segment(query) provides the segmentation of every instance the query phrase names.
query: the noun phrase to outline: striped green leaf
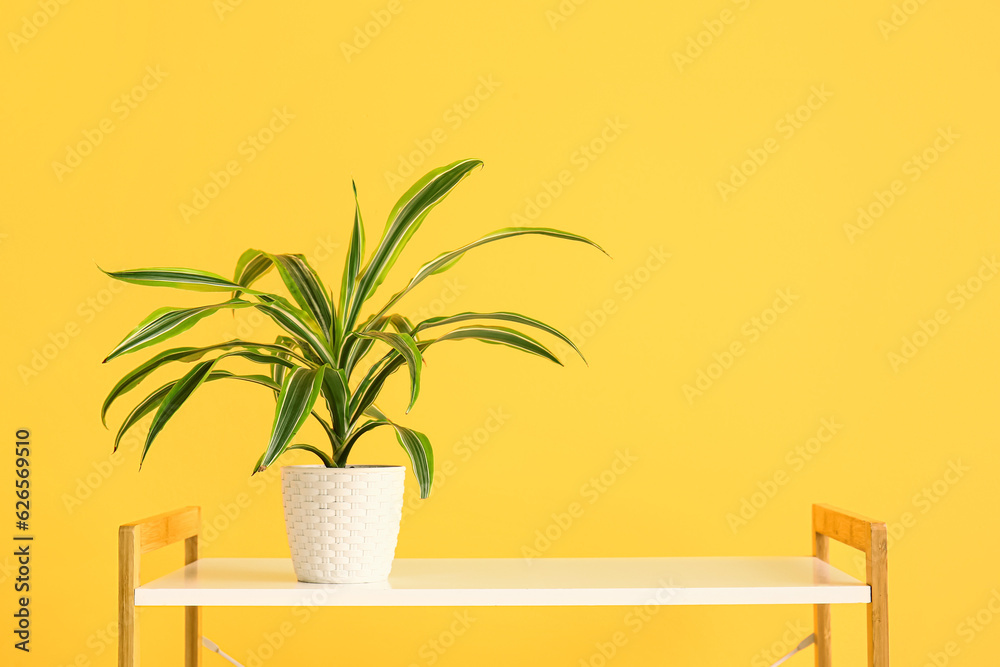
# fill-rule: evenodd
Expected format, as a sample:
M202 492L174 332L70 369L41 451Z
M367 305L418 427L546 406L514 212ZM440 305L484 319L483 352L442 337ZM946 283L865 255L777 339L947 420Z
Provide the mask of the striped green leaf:
M421 353L433 344L450 340L476 340L493 344L503 345L542 357L561 365L561 361L541 343L518 331L501 327L473 326L460 328L434 339L416 342L416 346ZM356 423L373 404L388 378L407 362L397 350L393 349L373 365L354 391L350 404L351 424Z
M349 246L342 278L340 297L340 306L339 311L343 320L353 322L352 305L355 290L360 273L365 250L365 231L359 204L356 184L351 180L356 204L354 222Z
M430 441L424 434L397 424L390 419L372 404L365 412L376 418L365 423L352 433L345 445L339 465L345 465L347 457L357 440L365 433L381 426L391 426L395 431L397 440L406 452L410 459L414 474L418 481L420 488L420 497L425 499L429 495L433 479L434 467L433 451Z
M538 320L515 313L502 311L485 313L475 312L465 312L450 316L434 317L418 323L414 328L414 333L429 328L448 325L469 320L490 320L509 321L533 327L546 332L558 338L570 346L586 362L582 353L570 338L558 330Z
M137 405L122 424L115 439L114 447L116 451L124 434L144 417L159 407L163 400L177 383L178 379L165 384L153 392ZM276 393L280 392L281 386L266 375L255 374L243 375L220 369L213 369L204 382L209 382L221 379L232 379L247 382L265 387ZM315 410L312 414L325 428L329 428Z
M405 360L396 350L392 350L373 365L354 391L349 407L351 416L350 420L352 424L356 423L375 401L388 378L405 364ZM430 342L418 342L418 349L423 350Z
M115 440L114 449L117 450L121 439L127 431L149 413L158 408L161 402L176 384L176 380L167 383L153 392L137 405L128 416L120 428ZM215 380L232 378L269 386L273 384L267 376L257 375L237 375L225 370L217 369L211 372L205 381L209 382ZM281 389L276 384L273 389Z
M137 351L168 339L188 330L205 317L223 308L237 309L252 306L250 302L234 299L223 303L191 308L174 308L168 307L157 309L141 322L133 331L129 333L103 361L106 362L121 355Z
M265 294L257 296L259 302L263 303L276 305L293 314L304 322L314 333L322 338L323 336L320 325L313 315L307 310L303 309L288 299L280 295Z
M409 334L375 331L364 333L359 333L358 336L364 338L372 338L386 343L402 356L409 368L411 389L410 401L406 411L410 410L415 403L419 393L422 364L421 354L413 338Z
M114 442L113 451L117 451L121 440L125 433L143 418L152 411L158 408L164 398L170 391L177 382L173 381L159 388L141 401L129 414L119 429Z
M159 267L110 272L103 272L111 278L128 283L149 286L161 286L187 290L207 292L223 292L232 290L240 286L217 274L205 271L185 268Z
M283 329L302 342L303 346L314 354L324 364L328 364L333 367L337 365L327 344L320 334L311 325L308 317L302 312L278 301L273 301L269 303L258 303L253 305L268 316Z
M273 263L265 252L256 249L248 249L241 256L238 261L234 274L234 282L243 287L248 287L258 279L270 271L273 267Z
M407 317L396 314L393 314L382 317L386 317L387 321L391 325L400 333L404 333L413 336L415 333L415 328L412 322Z
M345 441L343 447L336 453L335 460L335 464L341 467L345 466L348 458L353 447L360 437L377 427L382 426L389 425L389 421L386 418L381 420L373 420L366 422L354 430Z
M367 353L375 342L374 338L363 338L350 334L354 333L348 331L339 354L340 365L350 377L356 365ZM382 331L388 326L389 322L388 318L383 317L376 321L370 321L358 328L363 331Z
M282 382L275 382L273 378L265 375L238 375L230 373L226 371L214 370L213 376L218 373L223 373L220 377L225 377L249 382L266 387L272 391L277 401L282 387ZM332 428L316 410L312 410L311 414L322 427L327 435L332 447L336 450L340 445L341 440L334 432ZM209 380L217 378L210 377ZM327 371L331 370L327 367Z
M258 470L262 471L271 465L283 453L310 413L321 391L325 367L315 369L297 368L286 376L278 396L274 419L271 431L271 437Z
M357 364L367 353L376 339L356 336L348 336L341 351L340 362L349 378ZM398 332L414 337L414 324L407 318L397 314L379 316L376 321L367 323L359 328L360 332L370 333L374 331L382 331L391 326Z
M342 369L327 368L323 380L323 392L327 407L332 417L333 429L341 443L346 436L349 426L349 418L348 407L351 394L348 384L346 375Z
M325 466L329 468L337 467L330 457L320 449L308 444L295 444L287 447L285 451L300 450L308 451L319 457ZM261 464L258 461L258 466Z
M417 230L432 208L445 198L473 169L482 165L481 160L467 159L431 171L412 186L398 201L390 213L387 224L379 244L362 273L354 292L349 316L345 322L344 332L352 330L361 306L381 284L411 237Z
M500 229L460 248L442 254L433 260L423 265L405 288L393 295L389 301L378 313L378 316L386 312L406 294L426 278L432 275L444 272L456 264L469 250L485 244L509 238L526 235L538 235L580 242L590 245L607 254L600 246L583 236L555 229L538 227L511 227Z
M146 457L153 441L163 428L176 412L201 384L205 382L217 360L216 359L200 362L192 367L190 371L174 385L161 401L149 429L140 459L140 468Z
M477 340L488 343L506 346L545 358L557 364L562 365L561 361L550 351L537 341L518 331L502 327L471 326L459 328L437 338L433 342L440 342L448 340Z
M418 481L420 490L420 496L423 500L429 496L433 479L434 469L434 462L432 446L427 436L422 433L402 426L393 422L389 422L396 432L397 440L406 452L411 462L414 474Z
M317 322L326 341L332 344L333 336L333 318L332 305L328 300L325 288L319 276L302 255L285 254L267 255L276 267L286 287L297 304Z
M288 360L291 356L299 357L283 345L255 344L237 340L232 340L224 343L199 348L193 347L175 348L161 352L126 375L113 388L102 405L101 414L102 423L106 426L106 414L113 402L136 387L147 377L162 366L172 362L196 362L209 352L230 350L240 348L248 352L258 352L262 350L271 350L279 356L272 361L270 354L249 358L260 363L272 363L279 368L292 365Z
M278 335L275 340L275 345L288 349L290 351L295 349L296 343L294 339L286 336ZM279 386L283 381L285 373L285 368L280 365L274 365L271 369L271 377ZM292 352L286 353L277 352L278 356L289 359Z

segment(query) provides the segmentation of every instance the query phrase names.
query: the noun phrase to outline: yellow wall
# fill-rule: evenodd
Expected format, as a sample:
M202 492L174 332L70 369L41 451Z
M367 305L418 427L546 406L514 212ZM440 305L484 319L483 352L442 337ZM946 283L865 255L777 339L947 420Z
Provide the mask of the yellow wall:
M541 317L580 336L590 366L569 357L565 369L498 348L466 344L430 352L422 398L405 422L432 435L442 476L429 502L408 501L399 556L521 556L527 546L547 556L806 554L810 502L830 502L891 521L891 653L895 665L985 665L1000 652L1000 626L987 606L1000 588L996 569L998 305L997 254L997 4L990 2L723 0L674 3L549 0L494 3L391 1L289 5L248 0L172 3L6 0L0 13L2 107L0 257L5 288L4 475L12 479L14 429L32 430L34 476L33 651L27 656L11 648L12 556L1 556L3 663L59 667L113 664L116 524L185 504L202 505L211 528L207 556L287 555L274 472L251 483L246 475L266 439L272 399L253 387L210 386L168 426L139 474L135 438L114 458L97 410L108 389L141 355L101 366L100 360L136 322L157 306L206 303L201 295L111 284L98 270L177 264L228 273L245 247L307 253L332 284L338 277L352 213L350 178L355 177L373 240L393 203L415 174L465 156L487 163L428 219L384 290L395 290L422 261L490 230L520 222L569 229L598 239L614 257L546 239L521 239L481 250L409 297L403 312L511 308ZM207 610L206 634L248 665L357 664L388 665L765 665L765 652L799 641L812 617L809 608L668 609L638 622L629 609ZM179 665L180 616L174 609L144 612L143 651L146 665ZM243 314L216 316L180 340L197 343L274 333ZM862 663L864 640L862 609L835 613L835 650L841 665ZM375 436L357 451L357 462L402 462L392 436ZM592 484L618 457L633 461L601 492ZM172 568L180 553L173 550L144 562L150 577ZM575 501L585 509L566 530L550 526ZM404 393L397 385L382 406L401 415ZM626 640L609 661L599 651L619 631ZM475 619L461 636L452 635L454 614ZM836 551L839 565L858 575L849 553ZM0 534L14 533L9 510Z

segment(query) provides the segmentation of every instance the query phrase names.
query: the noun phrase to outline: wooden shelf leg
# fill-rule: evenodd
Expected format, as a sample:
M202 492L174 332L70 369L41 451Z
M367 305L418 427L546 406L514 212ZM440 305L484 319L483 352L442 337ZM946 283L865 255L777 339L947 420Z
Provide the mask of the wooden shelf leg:
M869 667L888 667L889 661L888 629L887 544L886 528L884 524L871 524L871 546L866 555L866 579L871 588L872 602L867 606L868 662Z
M869 667L889 667L887 560L887 535L885 523L827 505L813 505L813 516L814 556L829 563L829 540L833 539L850 547L864 552L866 556L866 580L871 592L871 601L867 606L867 649ZM830 605L815 605L816 667L832 667L830 644Z
M135 602L135 591L140 585L140 555L183 540L184 544L185 564L190 564L198 560L198 536L200 529L200 507L186 507L141 520L121 525L119 529L118 608L118 667L138 667L139 661L138 638L138 626ZM185 607L185 626L184 651L186 667L201 667L201 609L196 606Z
M832 667L831 636L831 611L829 603L814 605L815 660L815 667ZM825 535L814 532L813 555L825 562L829 562L829 538Z
M118 667L138 667L139 661L138 636L138 627L135 604L135 588L139 586L139 570L140 538L139 531L132 526L121 526L119 533L118 621Z
M187 606L185 610L185 667L201 667L201 608L197 606ZM185 564L190 564L198 559L198 535L185 539Z

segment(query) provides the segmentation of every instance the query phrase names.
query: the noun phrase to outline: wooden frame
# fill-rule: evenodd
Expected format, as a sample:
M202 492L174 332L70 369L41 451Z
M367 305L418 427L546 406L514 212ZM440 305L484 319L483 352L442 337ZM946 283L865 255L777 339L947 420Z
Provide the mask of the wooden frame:
M135 604L135 590L140 584L140 555L183 540L185 564L189 564L198 559L198 541L201 511L199 507L188 507L119 526L119 557L118 654L118 667L137 667L139 663L138 628ZM199 607L185 607L185 634L184 651L186 667L201 667L200 653L201 633L201 612Z
M868 667L888 667L887 537L885 524L860 515L825 505L812 506L813 557L829 562L829 540L833 539L866 553L866 582L871 589L871 601L867 606ZM198 560L198 539L200 528L200 507L188 507L124 525L119 528L119 616L118 667L137 667L139 663L138 630L135 602L135 590L140 584L140 559L141 555L184 539L185 565ZM815 667L832 667L830 604L813 605L816 641ZM185 630L184 651L186 667L200 667L201 623L200 607L188 606L185 610Z
M871 587L871 601L867 606L868 667L889 667L887 579L887 538L885 524L857 514L825 505L813 505L812 517L813 537L813 556L829 563L829 540L833 539L865 553L866 559L866 583ZM830 605L814 605L814 628L816 639L815 667L832 667Z

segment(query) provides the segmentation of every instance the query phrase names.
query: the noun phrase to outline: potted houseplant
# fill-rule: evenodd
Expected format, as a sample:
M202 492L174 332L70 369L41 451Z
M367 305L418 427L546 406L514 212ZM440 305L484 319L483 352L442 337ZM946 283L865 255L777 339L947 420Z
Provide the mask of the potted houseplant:
M468 158L430 172L409 189L392 208L379 245L365 260L365 231L357 198L350 242L337 299L302 255L247 250L239 259L232 280L211 272L182 268L150 268L110 272L109 277L129 283L226 294L227 298L196 308L159 308L149 315L113 349L104 362L163 342L193 327L199 320L217 311L254 308L268 316L283 331L270 343L231 340L203 347L179 347L162 351L127 374L112 388L101 409L104 424L110 405L158 369L178 362L189 365L181 377L154 390L129 413L117 434L115 448L126 431L149 414L153 414L142 452L143 461L152 443L178 409L206 382L236 380L260 385L274 394L276 405L270 438L253 467L254 474L272 465L287 450L305 450L317 456L319 465L281 468L286 521L295 570L299 580L322 583L379 582L388 576L400 524L404 468L397 466L355 466L347 463L363 434L384 426L392 429L409 458L423 499L429 494L433 477L433 454L428 437L391 419L374 404L385 382L396 371L405 367L409 377L409 409L419 397L423 350L448 340L474 340L503 345L561 363L543 344L509 325L531 328L559 338L579 353L570 338L538 320L511 312L466 312L414 322L393 312L395 304L425 278L447 270L469 250L493 241L525 235L540 235L597 245L576 234L540 227L503 228L425 263L407 285L378 308L365 308L430 210L482 162ZM321 446L294 442L295 435L309 417L321 424L329 442ZM280 277L288 296L255 290L258 279L273 269ZM265 366L265 373L240 374L222 367L234 359Z

